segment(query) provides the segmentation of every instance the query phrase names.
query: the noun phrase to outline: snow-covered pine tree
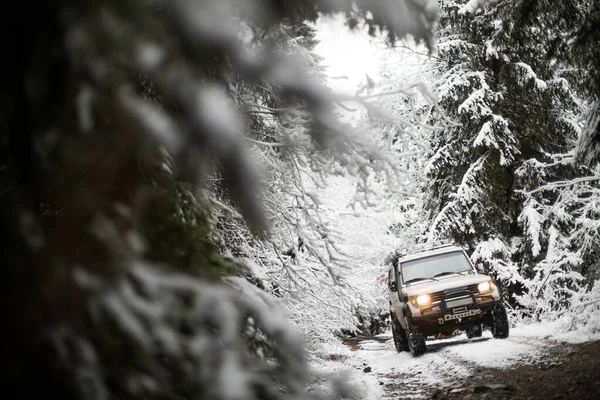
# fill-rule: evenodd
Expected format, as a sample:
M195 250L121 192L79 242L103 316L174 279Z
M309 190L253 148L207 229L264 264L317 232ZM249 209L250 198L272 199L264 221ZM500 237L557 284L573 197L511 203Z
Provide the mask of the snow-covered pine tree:
M569 164L571 151L580 129L575 119L579 109L572 87L546 55L547 50L541 37L548 33L534 30L517 32L532 39L521 42L515 32L510 33L504 27L513 23L505 14L507 2L500 2L483 9L474 9L468 1L441 1L442 14L438 39L437 65L440 72L435 89L446 115L461 124L449 127L432 138L435 152L428 165L428 173L431 178L431 194L429 204L432 219L428 238L449 237L473 251L473 259L489 272L499 277L515 291L523 291L524 281L535 278L540 263L544 263L552 245L549 232L553 231L553 238L569 235L569 229L555 220L540 228L545 239L540 244L533 243L529 234L534 228L523 213L533 199L520 193L555 180L576 178L586 173ZM558 197L556 193L536 192L538 204L554 203ZM559 268L562 273L569 273L576 264L563 262Z
M224 284L221 274L197 278L184 268L191 263L200 270L209 265L224 267L220 253L208 245L186 260L186 256L163 260L148 256L147 237L160 241L161 220L153 221L144 208L160 190L177 197L168 184L185 182L196 192L179 198L190 203L205 196L207 183L216 174L253 232L265 231L267 225L256 198L257 180L242 140L249 126L236 110L231 90L239 80L258 85L265 83L277 87L283 101L306 112L308 142L328 145L345 136L331 126L331 96L289 58L270 49L256 54L245 41L243 25L256 25L265 29L289 21L315 20L320 12L345 12L353 27L360 19L373 27L387 28L391 37L411 34L430 43L437 8L431 0L328 1L138 0L69 0L58 2L19 2L0 16L0 49L12 59L0 65L0 254L0 311L3 321L0 343L0 391L7 397L39 398L50 393L65 399L141 398L146 399L267 399L311 397L306 385L309 374L301 337L289 326L278 302L252 285L236 279L234 288ZM208 221L175 204L172 217L185 228L200 224L199 229L178 231L189 244L197 234L205 240L211 227ZM261 354L247 345L248 334L262 335L268 345ZM163 182L147 166L158 166L172 172ZM187 249L174 240L170 255ZM198 202L202 215L211 212L208 203ZM335 147L336 155L349 147ZM158 104L147 99L150 91Z
M600 3L593 0L571 0L558 3L547 0L503 0L490 2L490 7L496 7L498 20L502 22L499 34L494 38L495 42L504 44L507 49L516 53L525 51L533 45L544 49L545 54L541 54L540 61L548 64L563 77L567 78L570 84L579 94L584 110L583 116L584 124L575 153L577 161L591 165L600 161L600 128L599 123L600 73L597 67L597 60L600 56L600 50L597 45L600 40ZM533 69L537 71L537 66L532 64Z
M573 110L577 115L562 115L577 124L581 129L574 149L570 148L568 154L554 156L551 164L531 162L521 168L519 179L524 189L521 196L525 205L519 220L525 231L526 240L533 245L528 247L533 254L544 252L544 258L533 266L525 283L528 290L520 299L536 314L552 317L566 313L593 329L599 327L579 316L586 311L593 313L597 295L593 290L599 277L598 248L600 244L598 232L598 183L599 177L597 164L600 159L599 105L600 91L600 74L596 66L600 51L597 45L600 35L600 2L581 0L556 3L543 0L526 1L518 0L505 0L494 5L498 19L503 22L492 44L504 48L509 57L519 54L530 54L532 48L544 49L537 62L530 65L536 72L551 69L556 78L567 81L579 106ZM547 171L561 165L562 172L550 176Z

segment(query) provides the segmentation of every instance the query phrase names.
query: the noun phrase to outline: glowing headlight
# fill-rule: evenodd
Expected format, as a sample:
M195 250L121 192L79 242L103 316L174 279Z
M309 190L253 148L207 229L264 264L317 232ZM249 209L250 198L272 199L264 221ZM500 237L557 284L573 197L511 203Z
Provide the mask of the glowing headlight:
M416 305L421 306L426 306L430 304L431 302L431 298L428 294L424 294L424 295L417 296L413 304L416 302Z
M487 282L483 282L479 283L477 288L478 288L479 293L483 294L484 293L488 293L492 291L494 287L494 284L490 281L485 281Z

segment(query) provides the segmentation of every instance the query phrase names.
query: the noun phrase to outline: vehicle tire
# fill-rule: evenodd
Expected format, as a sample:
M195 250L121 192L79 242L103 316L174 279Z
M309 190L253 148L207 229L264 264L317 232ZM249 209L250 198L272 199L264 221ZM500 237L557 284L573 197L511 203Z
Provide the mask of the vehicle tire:
M398 353L405 351L409 351L409 347L405 330L401 327L394 314L390 313L392 328L392 332L395 348Z
M492 310L491 319L491 330L493 338L502 339L509 337L509 325L508 316L505 308L503 304L499 304Z
M468 339L470 339L483 336L482 335L482 326L483 325L479 324L477 325L471 326L466 329L466 334Z
M411 325L409 320L406 318L406 327L407 325L406 334L407 340L410 353L414 356L418 356L426 352L426 338L423 332L417 327Z

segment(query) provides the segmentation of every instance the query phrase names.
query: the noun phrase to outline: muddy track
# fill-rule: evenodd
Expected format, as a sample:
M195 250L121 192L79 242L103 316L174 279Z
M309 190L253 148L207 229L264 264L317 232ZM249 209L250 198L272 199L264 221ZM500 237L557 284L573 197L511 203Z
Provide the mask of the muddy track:
M440 399L444 400L475 399L600 399L600 342L573 344L557 341L549 337L533 337L516 333L503 340L494 339L486 332L482 338L471 339L461 336L452 339L427 342L428 350L424 355L415 358L406 353L396 353L391 338L385 335L373 340L352 339L348 344L355 355L353 359L355 367L377 380L382 392L379 399Z

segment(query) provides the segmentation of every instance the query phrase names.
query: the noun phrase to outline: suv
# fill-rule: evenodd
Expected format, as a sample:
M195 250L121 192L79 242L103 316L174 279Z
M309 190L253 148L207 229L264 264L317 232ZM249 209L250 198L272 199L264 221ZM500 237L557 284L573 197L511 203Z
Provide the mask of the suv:
M417 253L391 256L386 262L388 266L388 293L392 331L395 347L398 352L407 351L416 356L426 352L426 337L438 334L450 335L457 330L465 330L468 338L481 337L484 326L490 329L494 338L507 338L509 334L509 322L500 291L489 276L478 273L464 250L460 247L453 245L445 245Z

